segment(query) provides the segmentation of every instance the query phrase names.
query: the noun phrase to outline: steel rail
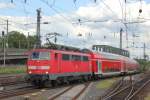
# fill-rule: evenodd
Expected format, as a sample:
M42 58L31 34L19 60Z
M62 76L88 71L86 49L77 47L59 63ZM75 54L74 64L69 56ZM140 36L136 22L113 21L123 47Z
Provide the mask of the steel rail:
M119 89L123 84L123 80L121 79L119 83L115 85L117 85L116 89L114 86L115 89L114 90L109 92L110 93L106 93L108 94L103 97L100 98L103 100L104 100L109 96L110 96L116 92L118 89L119 91Z
M85 84L85 86L77 95L72 98L72 100L77 100L81 95L81 93L82 95L89 86L91 82L87 82L89 83Z
M145 78L140 80L139 80L136 82L125 87L111 95L101 100L108 100L115 96L116 95L121 93L130 88L131 86L143 81L143 80L147 79ZM131 90L129 94L131 94L131 91L133 91L132 87Z
M26 87L14 90L15 89L11 90L0 91L0 99L8 98L11 97L15 96L22 95L29 93L33 93L34 92L39 91L39 89L35 89L34 87L31 86L27 87Z
M126 99L124 100L130 100L140 92L146 85L150 83L150 79L146 82L138 89L131 95Z
M73 85L69 87L57 94L53 96L48 98L48 100L54 100L58 98L62 95L64 94L76 86L78 85ZM83 84L85 85L83 89L80 89L82 90L78 92L71 100L77 100L81 95L81 94L85 93L84 92L90 84L92 82L87 82L89 83Z
M61 92L57 94L52 97L49 97L48 100L53 100L59 97L74 87L75 86L71 86L67 88Z

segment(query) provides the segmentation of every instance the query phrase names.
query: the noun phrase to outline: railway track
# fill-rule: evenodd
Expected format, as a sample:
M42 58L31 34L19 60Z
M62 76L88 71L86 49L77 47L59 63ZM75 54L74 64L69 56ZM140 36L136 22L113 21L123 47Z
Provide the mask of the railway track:
M9 89L13 89L24 86L24 85L28 85L28 84L24 79L19 76L19 77L12 76L9 76L5 77L0 77L0 91L9 90Z
M123 87L124 81L123 83L124 78L122 76L122 80L121 78L117 84L115 84L115 85L112 89L107 92L106 91L106 95L105 93L104 95L100 97L100 100L103 100L108 99L106 98L112 95L116 92L121 88L122 85Z
M28 86L30 87L25 87L17 89L10 90L6 90L0 91L0 99L11 97L15 96L22 95L30 93L38 92L40 89L38 89L32 86ZM60 98L61 96L67 93L69 93L69 91L71 91L79 85L82 85L78 91L75 91L76 95L75 93L71 98L73 100L75 100L79 98L84 92L88 86L89 86L90 82L82 84L73 84L58 94L54 95L54 96L49 98L49 100L52 100ZM111 95L112 94L119 89L114 89L116 90L112 91L113 92L109 94ZM117 88L121 87L121 84L122 84L121 81L117 84L119 84L120 84L120 86L118 85L117 86L119 87ZM14 85L16 84L14 83L13 83Z
M15 85L27 83L26 81L15 81L17 82L12 82L0 83L0 87L5 87Z
M25 75L26 74L16 75L1 75L0 73L0 79L6 79L10 78L8 79L13 78L19 78Z
M89 86L91 82L89 82L84 84L78 85L73 85L65 89L59 93L54 95L54 96L48 98L48 100L56 100L54 99L59 100L65 99L64 100L69 98L69 100L77 100L85 91ZM71 94L73 95L69 95L67 94ZM73 94L72 93L75 93Z
M132 100L136 95L137 97L137 94L141 91L142 91L143 88L149 84L150 84L150 79L145 82L143 83L145 84L140 84L140 83L133 85L131 90L129 94L125 99L126 100Z
M2 99L6 98L20 95L32 92L34 92L35 88L34 90L34 87L28 84L27 83L24 79L24 76L22 75L11 75L7 76L0 76L0 99Z
M22 75L12 75L8 76L0 76L0 87L2 87L6 86L19 84L26 83L24 79L24 76Z
M16 89L8 90L0 91L0 99L5 99L3 98L7 99L6 98L20 95L27 94L27 93L31 93L39 91L40 90L32 86L27 86L25 87Z
M133 100L134 97L141 91L142 91L142 90L146 85L150 84L150 81L149 76L144 76L146 77L133 83L132 81L129 85L121 86L122 87L115 89L117 90L113 90L116 92L113 92L109 95L108 95L101 99L102 100Z

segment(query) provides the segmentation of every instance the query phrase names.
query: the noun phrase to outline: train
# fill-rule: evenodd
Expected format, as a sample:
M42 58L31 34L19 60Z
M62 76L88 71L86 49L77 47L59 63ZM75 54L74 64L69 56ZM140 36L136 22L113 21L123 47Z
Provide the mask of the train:
M27 70L28 76L27 80L31 82L33 84L37 86L48 84L50 84L53 86L60 83L68 83L75 80L86 80L84 81L91 80L100 79L103 77L111 76L116 75L125 75L131 73L136 73L140 70L139 69L140 66L136 60L120 55L110 53L93 51L90 50L74 51L60 50L46 49L34 49L29 52L29 57L27 63Z

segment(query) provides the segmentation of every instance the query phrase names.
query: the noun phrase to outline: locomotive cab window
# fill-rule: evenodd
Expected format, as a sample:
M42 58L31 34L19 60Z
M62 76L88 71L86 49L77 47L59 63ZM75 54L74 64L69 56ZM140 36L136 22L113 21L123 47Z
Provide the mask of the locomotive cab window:
M49 60L50 58L50 52L33 52L31 55L30 59L35 60Z
M39 52L33 52L31 56L31 59L39 59Z

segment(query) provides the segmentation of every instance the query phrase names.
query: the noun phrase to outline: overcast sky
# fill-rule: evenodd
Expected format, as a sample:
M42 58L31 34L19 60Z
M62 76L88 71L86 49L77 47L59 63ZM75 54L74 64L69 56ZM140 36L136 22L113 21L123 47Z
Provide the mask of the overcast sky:
M26 35L29 31L31 35L35 35L36 31L36 16L36 9L41 8L42 13L41 14L42 18L42 22L51 22L47 25L41 25L41 31L42 41L45 42L45 37L46 33L55 32L62 34L62 36L58 38L58 43L73 46L84 48L90 48L92 44L105 44L114 46L119 48L119 34L120 28L123 28L123 48L130 51L132 57L139 57L143 55L143 43L145 42L148 48L150 48L150 18L150 0L140 0L127 0L126 7L126 20L127 24L128 36L125 31L125 25L122 23L125 23L125 0L97 0L94 2L96 0L25 0L27 1L25 4L24 0L13 0L13 3L9 2L12 0L0 0L0 24L4 24L7 23L3 20L9 19L9 31L15 30L22 32ZM0 31L7 29L5 25L0 25ZM146 49L148 55L150 55L150 49ZM142 9L142 13L139 15L139 9ZM83 34L79 38L78 34ZM138 37L133 37L134 34ZM128 38L128 45L127 43L127 37ZM78 22L80 18L80 23ZM127 44L129 47L127 49Z

